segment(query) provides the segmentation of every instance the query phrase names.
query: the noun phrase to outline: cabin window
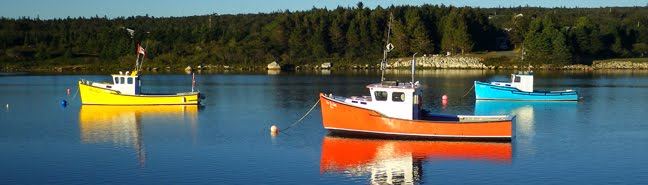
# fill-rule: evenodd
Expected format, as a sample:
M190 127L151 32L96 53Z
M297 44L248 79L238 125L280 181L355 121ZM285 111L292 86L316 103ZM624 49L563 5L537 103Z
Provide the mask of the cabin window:
M124 84L125 82L125 78L124 77L120 77L120 84Z
M119 77L114 77L114 84L119 84Z
M521 81L521 77L517 76L514 77L514 82L519 83Z
M393 92L392 95L392 101L395 102L403 102L405 99L405 94L402 92Z
M127 78L127 84L133 84L133 78Z
M375 91L375 99L378 101L386 101L387 99L388 93L384 91Z

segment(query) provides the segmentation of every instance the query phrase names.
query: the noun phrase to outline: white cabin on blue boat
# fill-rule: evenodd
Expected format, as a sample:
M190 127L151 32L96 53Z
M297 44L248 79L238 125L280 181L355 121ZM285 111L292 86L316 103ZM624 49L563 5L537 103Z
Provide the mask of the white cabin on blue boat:
M526 92L533 92L534 90L534 84L533 75L531 74L513 74L511 75L512 81L511 83L513 87L515 87L520 90Z
M491 82L491 84L499 86L503 86L514 87L524 92L533 92L534 90L534 78L532 74L511 74L511 83L499 82Z

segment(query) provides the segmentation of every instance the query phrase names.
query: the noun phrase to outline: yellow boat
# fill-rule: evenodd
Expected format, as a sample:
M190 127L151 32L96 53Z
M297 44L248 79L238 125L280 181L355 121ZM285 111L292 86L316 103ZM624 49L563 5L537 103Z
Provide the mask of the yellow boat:
M87 105L199 105L201 99L203 98L199 92L193 92L193 86L192 88L192 92L186 92L171 94L149 94L141 92L140 69L141 69L140 54L142 54L142 61L145 53L142 48L139 46L135 69L132 72L128 71L126 73L112 74L113 83L103 82L94 82L82 79L78 82L81 99L82 104Z

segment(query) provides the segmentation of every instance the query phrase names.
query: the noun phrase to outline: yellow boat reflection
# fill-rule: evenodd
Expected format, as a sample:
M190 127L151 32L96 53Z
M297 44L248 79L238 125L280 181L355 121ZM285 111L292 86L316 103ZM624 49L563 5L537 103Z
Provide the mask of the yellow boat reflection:
M79 124L81 139L82 142L88 144L110 143L120 146L132 146L136 152L140 163L143 167L146 157L141 134L142 122L143 118L155 118L163 117L165 121L188 123L195 134L196 129L198 106L194 105L149 106L110 106L88 105L82 105L79 115Z
M370 175L371 184L411 184L419 181L422 170L422 165L423 161L437 160L441 159L450 160L468 160L489 161L499 163L510 163L512 156L512 148L510 143L466 142L432 141L394 140L360 139L326 136L323 141L322 148L320 166L320 171L325 173L330 172L341 172L352 176L365 175Z

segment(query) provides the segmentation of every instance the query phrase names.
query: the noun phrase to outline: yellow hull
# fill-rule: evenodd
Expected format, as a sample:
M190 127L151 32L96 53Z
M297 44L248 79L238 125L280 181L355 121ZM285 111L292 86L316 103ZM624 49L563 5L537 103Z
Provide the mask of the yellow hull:
M82 104L89 105L198 105L200 100L199 93L195 92L182 93L165 95L125 95L113 90L96 87L85 84L79 81L78 84Z

